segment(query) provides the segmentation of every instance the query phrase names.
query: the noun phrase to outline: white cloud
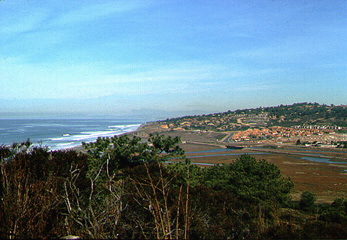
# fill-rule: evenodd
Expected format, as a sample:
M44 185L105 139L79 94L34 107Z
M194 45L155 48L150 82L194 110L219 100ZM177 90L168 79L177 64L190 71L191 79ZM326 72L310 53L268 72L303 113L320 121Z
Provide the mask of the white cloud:
M69 65L61 62L46 64L29 64L25 62L25 58L14 58L1 61L2 69L0 69L0 80L4 83L2 87L6 88L1 97L7 99L44 99L48 98L55 99L78 99L97 98L117 94L128 95L155 94L159 94L167 92L173 93L197 93L208 92L211 88L223 90L232 87L238 86L241 77L246 80L243 83L247 82L247 77L261 76L280 70L274 69L263 69L257 70L241 69L236 66L228 66L187 61L168 64L155 67L153 64L144 64L137 66L132 65L130 66L124 65L114 66L110 63L99 63L75 64ZM244 91L251 88L259 89L259 86L248 86L246 87L240 87L237 91ZM260 87L264 89L265 85Z

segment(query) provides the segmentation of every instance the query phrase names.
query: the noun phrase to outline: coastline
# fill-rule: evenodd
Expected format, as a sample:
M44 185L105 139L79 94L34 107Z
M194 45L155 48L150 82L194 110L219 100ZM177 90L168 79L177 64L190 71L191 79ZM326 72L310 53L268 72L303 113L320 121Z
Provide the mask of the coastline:
M135 136L135 135L139 136L137 134L141 128L141 126L145 125L148 123L143 123L141 124L140 124L138 128L135 130L134 130L127 132L117 134L108 136L107 137L121 136L124 135ZM71 147L69 147L61 149L59 150L74 150L79 152L83 152L84 150L83 146L82 145L81 143L80 145ZM89 141L91 142L93 142L98 138L103 136L98 136L94 141Z
M46 147L51 151L58 150L78 148L82 145L82 142L90 142L94 141L99 137L109 137L135 131L147 120L143 119L128 119L122 118L124 119L19 119L9 120L11 119L0 120L0 144L7 146L11 146L15 143L20 143L25 142L28 140L31 142L33 147L37 147L41 146Z

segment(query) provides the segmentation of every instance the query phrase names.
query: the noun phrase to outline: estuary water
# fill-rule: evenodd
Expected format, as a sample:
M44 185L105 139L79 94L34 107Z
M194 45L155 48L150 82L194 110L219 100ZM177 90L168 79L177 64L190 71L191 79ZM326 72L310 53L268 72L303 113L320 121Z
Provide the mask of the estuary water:
M29 138L36 145L48 146L50 150L66 149L81 145L82 142L90 142L95 140L99 137L109 137L133 131L135 131L141 124L146 122L145 120L131 119L13 119L9 120L0 119L0 144L9 145L15 142L21 142L25 141Z

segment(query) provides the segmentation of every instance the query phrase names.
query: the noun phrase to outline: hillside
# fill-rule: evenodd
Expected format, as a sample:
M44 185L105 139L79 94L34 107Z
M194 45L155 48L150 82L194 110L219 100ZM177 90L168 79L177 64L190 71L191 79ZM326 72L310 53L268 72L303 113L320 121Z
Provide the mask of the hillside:
M230 111L205 115L193 116L188 116L161 121L161 123L166 124L168 129L195 130L226 131L244 130L249 128L266 127L278 126L287 127L312 127L340 129L347 127L347 105L342 105L338 106L313 103L308 103L296 103L292 105L282 105L274 107L259 107L259 108Z

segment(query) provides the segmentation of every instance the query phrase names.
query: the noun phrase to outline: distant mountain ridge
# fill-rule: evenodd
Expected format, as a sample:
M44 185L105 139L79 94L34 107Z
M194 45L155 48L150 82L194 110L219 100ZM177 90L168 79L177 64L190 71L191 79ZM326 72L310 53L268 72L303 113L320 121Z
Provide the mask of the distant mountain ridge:
M169 129L198 130L227 131L236 130L242 130L253 127L262 127L281 126L285 127L304 126L317 126L347 128L347 105L329 105L323 104L302 102L304 103L295 103L291 105L282 105L271 107L263 107L231 111L224 112L205 115L189 116L169 119L160 122L166 124Z

